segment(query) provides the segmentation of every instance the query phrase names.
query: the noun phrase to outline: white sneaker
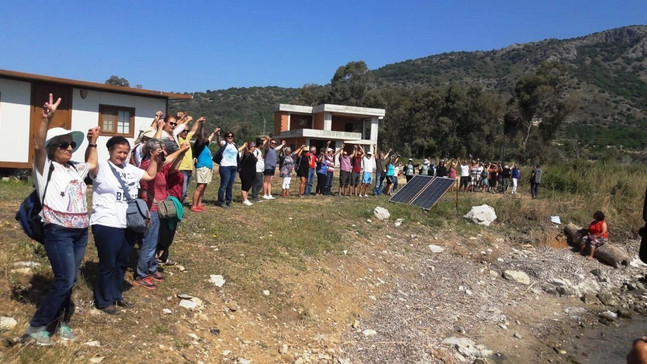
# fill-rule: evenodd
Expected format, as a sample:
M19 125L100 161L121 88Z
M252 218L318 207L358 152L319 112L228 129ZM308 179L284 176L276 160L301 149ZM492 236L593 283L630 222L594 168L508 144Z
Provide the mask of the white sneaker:
M244 200L242 203L247 206L249 206L254 205L248 200Z
M268 194L267 199L272 200L276 199L271 195L269 195Z
M269 197L271 196L266 195L262 195L264 196L262 198L267 200L272 198Z

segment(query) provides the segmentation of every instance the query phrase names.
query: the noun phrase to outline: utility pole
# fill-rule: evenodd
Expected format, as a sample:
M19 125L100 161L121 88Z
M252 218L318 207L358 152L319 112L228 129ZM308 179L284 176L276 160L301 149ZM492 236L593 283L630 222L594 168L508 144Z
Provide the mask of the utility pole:
M266 120L264 116L263 118L263 131L262 135L266 135Z

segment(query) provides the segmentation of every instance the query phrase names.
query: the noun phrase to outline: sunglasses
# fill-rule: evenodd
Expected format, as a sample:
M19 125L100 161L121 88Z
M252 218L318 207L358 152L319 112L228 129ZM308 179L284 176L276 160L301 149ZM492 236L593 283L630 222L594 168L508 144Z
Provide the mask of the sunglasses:
M176 126L179 124L172 122L168 123L172 126Z
M226 138L233 138L233 135L227 135Z
M60 149L65 150L69 148L71 146L74 150L76 147L77 143L73 141L71 142L64 141L56 144L51 145L57 147Z

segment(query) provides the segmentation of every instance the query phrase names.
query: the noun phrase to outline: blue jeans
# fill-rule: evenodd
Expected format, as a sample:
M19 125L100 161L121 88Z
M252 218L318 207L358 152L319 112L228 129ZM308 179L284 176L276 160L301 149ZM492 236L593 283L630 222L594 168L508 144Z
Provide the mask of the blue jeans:
M95 285L94 294L95 303L98 308L104 308L122 300L123 283L125 274L133 248L137 240L139 234L129 229L112 227L100 225L92 225L92 231L99 259L97 270L97 277Z
M332 189L333 177L333 173L332 171L328 171L327 174L327 179L324 191L324 195L332 195Z
M54 274L54 281L50 290L44 298L30 322L31 327L40 327L53 325L60 319L66 322L70 320L74 306L71 299L72 291L77 279L79 268L85 253L88 237L88 228L81 229L69 228L54 224L46 224L45 229L45 237L44 246Z
M157 272L158 266L157 260L155 259L155 255L158 243L160 228L160 219L157 211L150 211L150 225L144 234L140 250L140 254L137 265L136 274L136 278L144 278L156 272Z
M181 200L182 203L184 203L188 194L188 188L189 188L193 170L183 170L181 171L184 176L183 187L183 192Z
M311 193L315 178L316 175L315 168L309 168L307 181L304 193L306 195L310 195Z
M375 195L379 195L382 193L383 187L384 178L383 173L379 172L376 172L376 177L375 182L374 193Z
M229 205L232 203L233 195L233 185L235 181L237 172L237 166L230 166L226 167L220 166L219 168L220 182L220 186L218 192L218 200L217 204L220 205L226 204Z
M531 181L531 194L532 198L537 198L538 196L539 184L537 183L532 183Z

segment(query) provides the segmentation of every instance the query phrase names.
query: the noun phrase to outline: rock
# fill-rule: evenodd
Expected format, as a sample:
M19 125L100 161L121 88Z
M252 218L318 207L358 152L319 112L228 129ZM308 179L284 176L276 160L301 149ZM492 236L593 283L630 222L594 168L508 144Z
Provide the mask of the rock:
M211 275L210 278L210 282L220 288L221 287L224 285L225 281L222 275Z
M622 318L624 318L631 319L633 316L633 314L631 310L625 309L619 309L618 312L618 316Z
M187 309L192 310L196 309L198 306L196 303L191 300L184 299L180 301L179 306Z
M608 310L599 314L599 317L613 321L617 319L618 317L619 316L615 313Z
M576 287L577 290L582 293L595 293L599 292L601 288L598 282L594 280L590 279L585 279L585 280L579 283Z
M526 273L520 271L506 270L503 274L504 278L526 285L530 285L530 279Z
M279 350L279 353L283 355L287 354L288 352L288 345L286 344L282 344Z
M397 227L401 226L404 220L403 218L399 218L395 221L394 225Z
M370 329L367 329L362 332L365 337L375 336L378 333L374 330Z
M94 364L96 364L101 363L104 359L105 357L100 356L96 356L91 358L90 357L89 361Z
M94 347L100 347L101 345L99 341L93 340L95 341L89 341L85 343L84 344L84 345Z
M522 339L523 337L522 335L518 333L514 333L513 337L518 339Z
M228 310L232 312L236 312L239 308L239 307L236 301L232 300L230 301L228 301L226 305Z
M465 215L463 217L479 225L489 226L497 217L494 208L485 204L479 206L475 206Z
M263 290L263 295L268 296L270 295L270 291L268 290Z
M594 253L594 258L595 258L614 267L626 266L630 264L630 259L628 255L622 247L608 243L597 248ZM569 222L564 229L564 233L568 238L568 242L573 246L579 247L581 236L579 232L583 230L582 228Z
M439 253L444 251L445 249L442 247L434 244L430 244L429 247L430 251L434 253Z
M355 329L357 329L360 325L360 324L359 320L355 320L352 324L351 327Z
M559 294L557 291L557 287L549 283L544 283L541 287L544 292L548 294L554 295L558 295Z
M0 317L0 330L5 331L11 330L12 329L17 325L17 321L14 318L10 317Z
M566 307L564 310L568 317L575 319L579 319L588 311L584 308L580 307Z
M193 296L187 294L181 293L177 295L178 298L186 300L189 300L193 298Z
M585 304L590 305L597 305L601 303L597 296L593 294L589 293L584 293L586 294L582 295L581 299Z
M374 211L373 211L375 218L382 221L387 220L390 218L390 213L387 209L377 206L379 207L375 207Z
M165 314L172 314L172 310L165 308L161 311Z
M612 294L602 292L597 295L597 296L602 303L602 305L615 307L619 305L618 301L617 300Z
M236 364L251 364L251 360L240 357L236 358Z

